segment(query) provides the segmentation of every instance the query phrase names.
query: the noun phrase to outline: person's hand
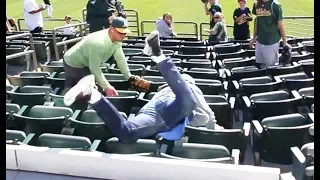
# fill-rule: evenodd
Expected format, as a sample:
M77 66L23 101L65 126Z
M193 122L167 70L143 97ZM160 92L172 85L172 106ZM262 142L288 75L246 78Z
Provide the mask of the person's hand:
M111 97L113 97L118 96L118 92L117 91L113 86L110 86L108 87L104 90L106 95L106 96Z
M247 14L242 14L241 17L245 17L246 15Z
M116 16L114 15L113 15L108 18L109 24L111 24L113 20L114 20Z
M256 38L252 38L254 39L250 40L249 44L249 48L254 48L254 45L252 45L256 42Z
M287 41L285 40L283 40L282 47L288 46L287 45Z

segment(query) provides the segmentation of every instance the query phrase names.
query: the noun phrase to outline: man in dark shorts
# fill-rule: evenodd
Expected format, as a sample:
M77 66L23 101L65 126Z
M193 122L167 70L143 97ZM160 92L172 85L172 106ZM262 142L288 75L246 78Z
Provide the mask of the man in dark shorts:
M287 40L283 20L282 13L282 9L280 3L276 0L259 0L254 3L252 11L253 14L256 15L254 29L254 33L253 38L250 42L249 46L253 48L253 43L256 43L255 48L255 52L256 62L261 65L262 68L271 66L276 65L279 61L279 52L280 38L282 38L284 48L287 44Z

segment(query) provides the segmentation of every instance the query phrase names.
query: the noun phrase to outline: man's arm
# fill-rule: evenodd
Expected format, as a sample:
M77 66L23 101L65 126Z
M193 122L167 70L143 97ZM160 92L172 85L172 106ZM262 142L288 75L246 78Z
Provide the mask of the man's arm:
M26 11L31 14L39 13L40 12L44 10L46 8L41 7L43 6L39 7L31 2L28 2L24 4L25 11Z
M100 67L102 60L101 62L101 57L103 57L103 53L95 51L94 49L95 49L94 45L90 48L89 53L89 68L90 72L94 75L97 82L100 87L104 90L110 86L110 84L105 77Z
M213 35L217 34L218 30L218 29L221 25L221 23L219 22L217 23L216 23L214 27L213 26L213 30L212 28L209 32L212 36Z
M128 66L127 61L123 52L121 45L120 45L118 49L117 49L113 55L116 61L117 65L117 66L120 70L121 72L124 76L124 78L128 80L131 75L131 73Z
M287 43L287 39L286 36L285 29L283 21L282 10L281 5L279 4L274 3L273 10L275 17L277 21L277 23L280 33L281 36L283 41L283 45L284 47Z
M210 15L211 18L213 18L213 15L209 10L206 3L204 3L204 7L206 15Z

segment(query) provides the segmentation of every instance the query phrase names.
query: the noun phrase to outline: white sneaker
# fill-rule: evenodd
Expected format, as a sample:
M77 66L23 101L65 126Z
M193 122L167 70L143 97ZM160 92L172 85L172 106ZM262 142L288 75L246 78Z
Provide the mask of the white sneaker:
M66 106L70 106L71 105L78 99L82 98L86 96L91 96L93 89L96 88L95 83L95 79L94 75L88 75L84 77L81 80L67 92L64 97L64 103Z

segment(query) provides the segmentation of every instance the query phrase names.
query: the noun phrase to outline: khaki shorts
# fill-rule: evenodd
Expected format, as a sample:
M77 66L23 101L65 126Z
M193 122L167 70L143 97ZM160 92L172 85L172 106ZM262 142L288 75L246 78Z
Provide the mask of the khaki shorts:
M262 67L267 67L275 65L278 63L279 63L279 50L280 42L270 45L264 45L260 44L257 40L255 47L255 52L256 62L260 64L261 64Z

